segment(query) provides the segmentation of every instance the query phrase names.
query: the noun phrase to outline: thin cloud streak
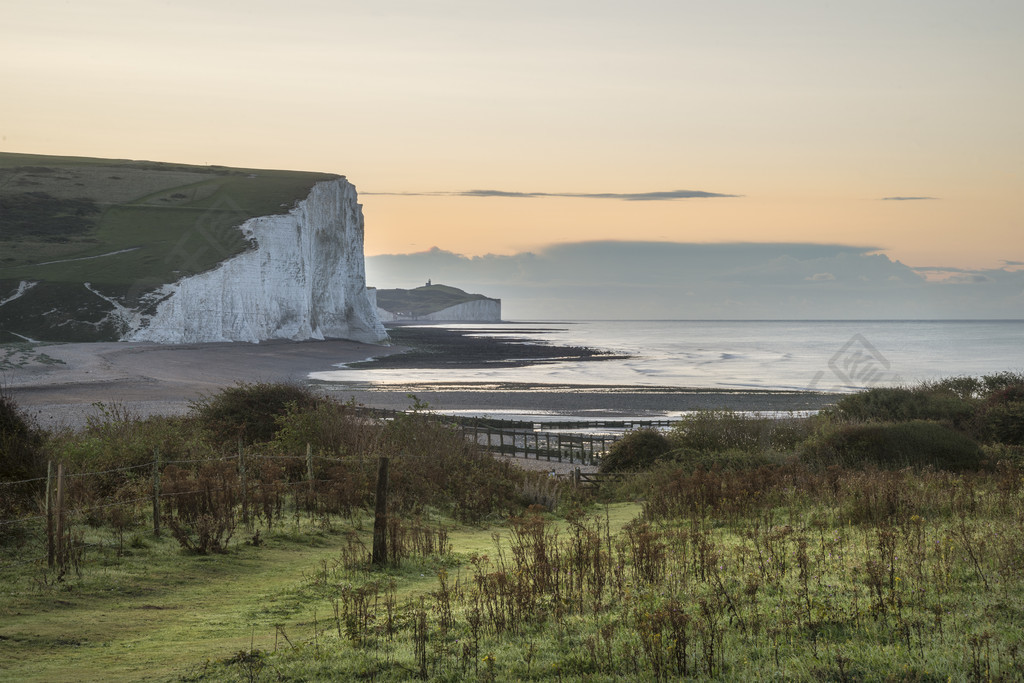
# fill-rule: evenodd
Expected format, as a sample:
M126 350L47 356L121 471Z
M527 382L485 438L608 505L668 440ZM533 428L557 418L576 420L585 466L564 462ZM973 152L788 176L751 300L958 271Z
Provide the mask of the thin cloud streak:
M478 189L474 190L451 192L360 192L364 195L468 197L534 198L571 198L594 199L614 199L626 201L673 201L679 199L710 198L740 198L744 195L716 193L701 191L685 190L660 191L637 193L566 193L524 192Z
M976 272L976 269L969 269L947 266L911 266L911 269L917 272L957 272L961 273Z
M884 197L879 201L922 201L937 200L940 198L928 196L891 196L889 197Z

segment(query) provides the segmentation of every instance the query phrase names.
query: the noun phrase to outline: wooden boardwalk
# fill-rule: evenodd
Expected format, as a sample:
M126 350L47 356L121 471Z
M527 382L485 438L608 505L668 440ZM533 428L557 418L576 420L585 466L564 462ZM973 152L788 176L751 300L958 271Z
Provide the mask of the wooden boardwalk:
M608 449L628 431L641 428L671 428L676 422L669 420L526 421L453 416L430 413L432 419L458 426L470 441L493 453L554 462L597 466ZM380 419L391 419L405 413L396 410L364 409L368 413Z

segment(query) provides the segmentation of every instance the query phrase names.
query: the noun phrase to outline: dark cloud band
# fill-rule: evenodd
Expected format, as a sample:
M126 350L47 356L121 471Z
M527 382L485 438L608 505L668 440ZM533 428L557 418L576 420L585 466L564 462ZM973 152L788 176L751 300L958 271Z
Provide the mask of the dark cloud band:
M508 255L467 256L436 248L419 253L366 256L367 283L383 288L415 286L428 279L503 299L503 311L512 319L688 319L863 320L1006 319L1019 318L1024 288L1024 269L969 270L937 267L913 268L892 259L875 246L809 243L697 243L622 241L594 241L554 244L534 251Z

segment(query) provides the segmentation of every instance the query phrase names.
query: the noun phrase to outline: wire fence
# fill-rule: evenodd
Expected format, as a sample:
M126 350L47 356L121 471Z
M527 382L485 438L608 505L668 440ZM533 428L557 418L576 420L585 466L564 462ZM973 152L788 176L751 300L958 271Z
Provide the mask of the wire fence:
M108 525L138 529L138 519L147 517L154 533L160 535L191 504L189 515L210 507L214 498L223 498L250 528L260 516L281 515L287 503L280 497L287 493L294 514L366 504L372 497L372 485L367 486L378 456L372 454L339 457L314 453L308 444L305 455L248 452L239 444L239 452L206 458L162 458L157 450L149 460L95 471L73 471L61 464L51 465L47 476L0 482L0 503L18 498L20 505L0 504L0 570L35 562L58 564L68 544L87 547L71 530ZM458 427L465 439L487 453L582 465L595 465L623 432L590 434L540 430L537 423L457 417L429 414L431 420ZM633 421L565 423L626 429L640 425ZM362 412L377 419L394 419L406 412L366 409ZM392 457L398 467L403 460L435 460L433 455L402 454ZM581 478L578 467L572 477L574 485L591 486L596 478ZM341 492L358 478L358 491ZM206 497L206 502L187 502L190 497ZM264 468L261 463L272 463L278 467ZM203 473L203 468L220 469Z
M59 464L50 466L48 476L6 483L33 487L19 512L0 517L0 572L33 563L49 569L61 570L64 563L80 561L73 556L103 545L84 542L85 535L110 534L122 544L123 536L151 532L158 537L171 531L183 545L191 541L187 527L210 523L200 517L218 518L227 530L240 524L250 531L282 522L287 514L319 521L326 514L348 514L357 509L365 509L374 499L373 479L379 459L371 455L340 457L314 454L308 445L305 455L262 454L240 449L239 453L208 458L162 459L157 451L145 462L93 471L74 472ZM389 458L400 468L403 461L436 460L435 456L404 454Z

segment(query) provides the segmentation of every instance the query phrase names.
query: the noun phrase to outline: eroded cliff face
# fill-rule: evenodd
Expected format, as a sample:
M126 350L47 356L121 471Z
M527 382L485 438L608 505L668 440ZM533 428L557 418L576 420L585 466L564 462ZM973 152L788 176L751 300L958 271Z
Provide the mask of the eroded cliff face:
M240 226L255 248L221 263L216 269L165 286L157 293L161 300L154 315L135 318L124 340L181 343L224 341L257 342L272 339L294 340L340 338L376 343L388 338L366 289L363 247L364 222L354 186L343 178L316 183L308 197L287 214L254 218Z

